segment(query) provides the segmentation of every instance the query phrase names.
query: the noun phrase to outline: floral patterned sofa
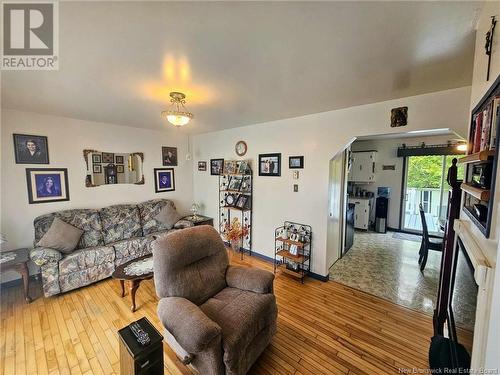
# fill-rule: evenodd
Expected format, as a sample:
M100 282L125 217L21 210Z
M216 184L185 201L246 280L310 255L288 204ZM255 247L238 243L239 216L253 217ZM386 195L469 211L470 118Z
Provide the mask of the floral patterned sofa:
M179 220L172 229L167 229L166 225L156 220L156 216L165 205L170 204L175 209L173 201L163 199L156 199L134 205L130 204L115 205L99 209L75 209L56 212L40 216L34 220L35 236L35 247L30 253L31 260L41 268L43 291L46 297L54 295L87 285L111 276L116 266L138 257L152 253L151 243L159 236L176 230L191 226L191 222L184 220ZM69 254L64 254L52 248L36 247L37 243L49 229L55 217L80 229L83 233L75 250Z

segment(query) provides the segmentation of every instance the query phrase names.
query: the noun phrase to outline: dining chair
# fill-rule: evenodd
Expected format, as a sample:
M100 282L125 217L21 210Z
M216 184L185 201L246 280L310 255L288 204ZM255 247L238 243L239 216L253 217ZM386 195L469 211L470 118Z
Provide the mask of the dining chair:
M424 210L421 203L419 206L420 215L422 226L422 240L420 249L419 254L419 258L418 262L420 266L420 270L423 271L426 265L429 250L439 251L442 252L443 250L443 238L439 237L440 236L429 235Z

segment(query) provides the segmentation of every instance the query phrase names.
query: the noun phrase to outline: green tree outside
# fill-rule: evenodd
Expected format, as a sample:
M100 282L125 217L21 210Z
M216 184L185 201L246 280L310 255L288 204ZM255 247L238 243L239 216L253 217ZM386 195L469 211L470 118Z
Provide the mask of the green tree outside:
M410 188L440 188L442 173L442 165L443 157L438 155L436 156L415 156L409 158L408 169L408 175L407 186Z
M408 167L408 173L407 186L410 188L440 188L442 176L443 155L433 155L431 156L413 156L409 158ZM449 155L446 158L446 163L445 174L451 164L452 159L457 156ZM463 179L464 170L462 166L458 165L458 178Z

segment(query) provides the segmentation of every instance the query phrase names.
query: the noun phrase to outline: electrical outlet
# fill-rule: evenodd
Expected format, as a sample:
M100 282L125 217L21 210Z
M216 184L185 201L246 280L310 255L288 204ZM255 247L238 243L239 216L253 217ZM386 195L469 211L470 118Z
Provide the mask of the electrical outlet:
M299 179L299 171L293 171L293 179Z

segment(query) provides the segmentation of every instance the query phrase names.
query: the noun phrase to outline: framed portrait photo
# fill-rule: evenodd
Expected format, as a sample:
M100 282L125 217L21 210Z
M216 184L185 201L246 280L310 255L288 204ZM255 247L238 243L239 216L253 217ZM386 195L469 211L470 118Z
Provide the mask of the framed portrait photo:
M235 207L242 209L244 209L246 208L249 197L247 195L241 194L238 198L236 202Z
M98 174L102 173L102 166L100 165L93 165L93 173L97 173Z
M304 167L304 156L290 156L289 159L289 168L292 169L303 169Z
M210 162L210 168L211 175L221 175L223 172L224 163L224 159L211 159Z
M281 153L273 153L271 154L259 154L259 176L281 176Z
M228 189L231 190L239 191L242 183L242 178L239 176L235 176L230 179Z
M207 169L207 162L205 161L198 161L198 171L206 171Z
M117 174L118 173L124 173L124 165L116 165Z
M109 153L103 152L102 155L102 163L107 163L114 164L115 162L114 157L114 153Z
M29 204L44 203L62 201L69 201L68 173L66 168L26 168L26 174Z
M92 153L92 163L94 164L98 164L102 163L102 157L100 153Z
M176 166L178 165L177 152L177 148L175 147L162 147L162 160L163 166Z
M115 163L118 164L124 164L124 156L122 155L118 155L116 156L115 157Z
M13 134L15 157L16 164L49 164L48 144L48 140L46 136L19 134Z
M174 168L154 168L155 182L155 192L157 193L170 191L174 191L175 189Z

